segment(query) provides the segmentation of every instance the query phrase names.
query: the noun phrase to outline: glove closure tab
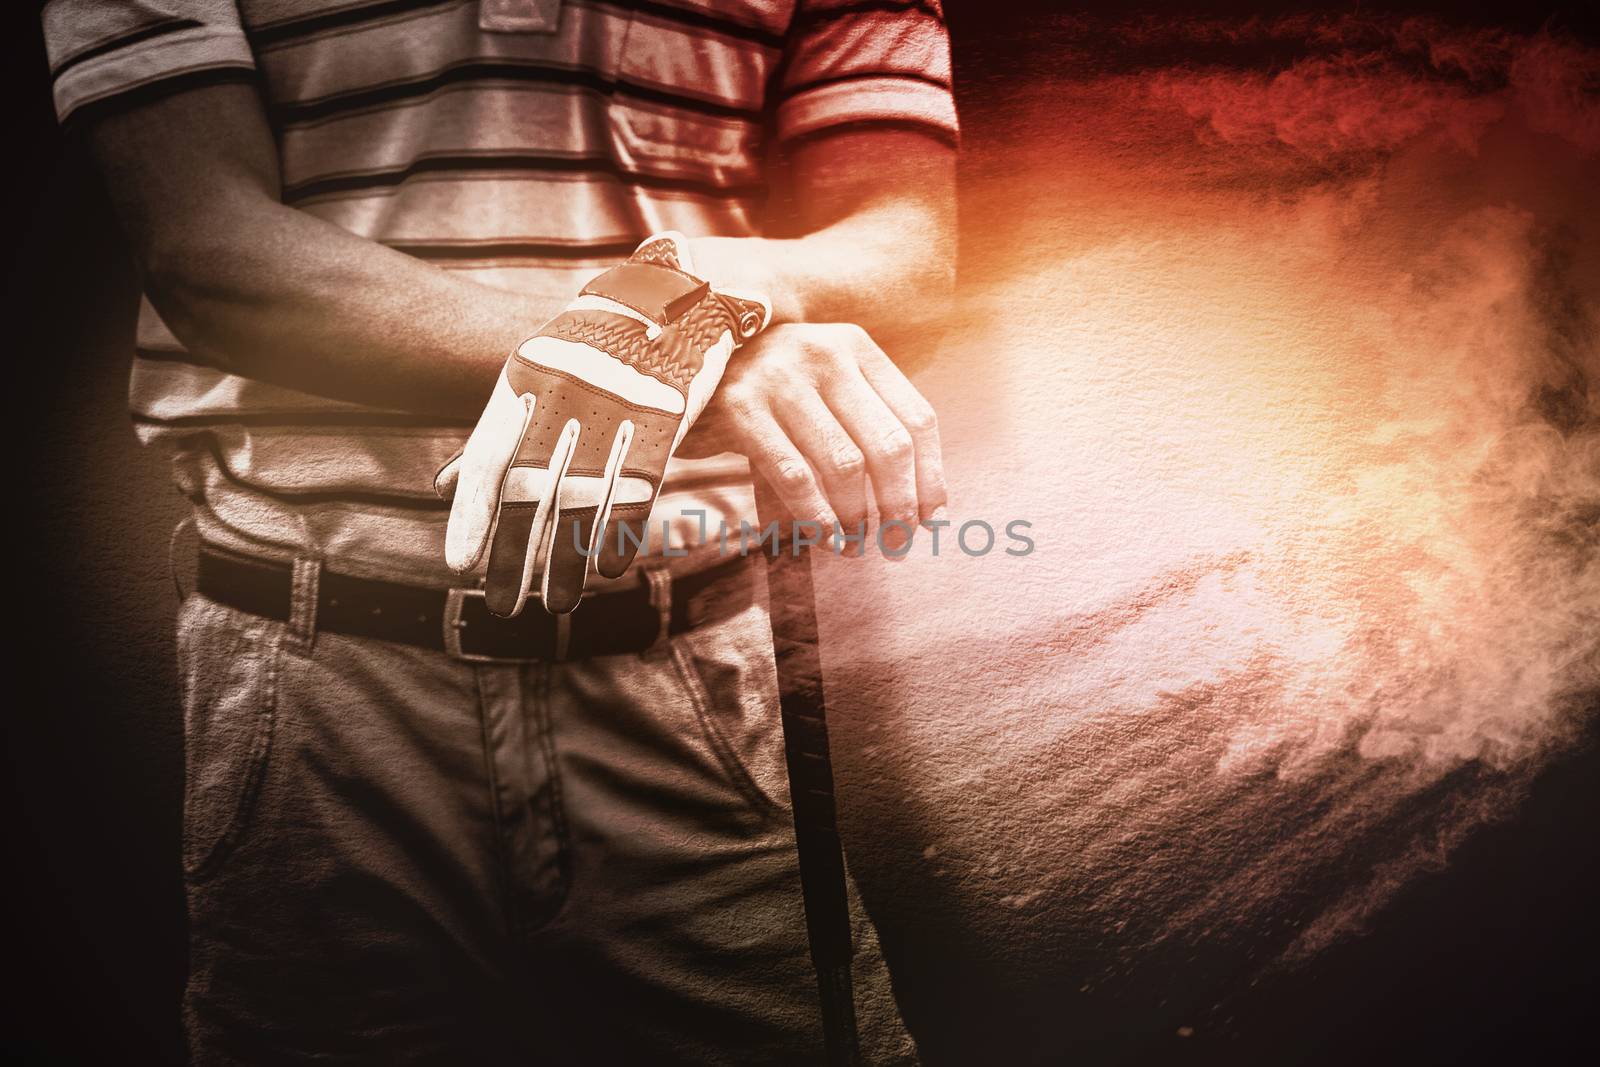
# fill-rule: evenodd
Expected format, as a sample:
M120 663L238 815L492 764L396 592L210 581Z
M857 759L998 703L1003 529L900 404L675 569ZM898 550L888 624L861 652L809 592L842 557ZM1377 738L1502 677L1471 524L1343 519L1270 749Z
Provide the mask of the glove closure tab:
M660 264L630 261L618 265L606 271L587 284L581 294L599 296L621 304L639 313L658 325L668 325L686 313L703 299L710 289L707 283L681 271Z

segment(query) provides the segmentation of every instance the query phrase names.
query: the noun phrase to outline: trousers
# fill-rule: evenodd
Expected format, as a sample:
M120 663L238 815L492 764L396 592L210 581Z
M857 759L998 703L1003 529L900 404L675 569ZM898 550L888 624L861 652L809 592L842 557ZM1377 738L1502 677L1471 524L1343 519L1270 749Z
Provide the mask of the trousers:
M251 616L192 593L180 607L178 643L184 694L186 761L183 848L190 935L190 972L183 1011L195 1063L818 1064L823 1058L820 1012L806 938L764 595L731 617L663 640L648 652L565 662L471 663L406 645L315 630L314 600L293 605L288 623ZM866 1062L915 1064L916 1049L899 1018L876 936L852 889L856 991Z

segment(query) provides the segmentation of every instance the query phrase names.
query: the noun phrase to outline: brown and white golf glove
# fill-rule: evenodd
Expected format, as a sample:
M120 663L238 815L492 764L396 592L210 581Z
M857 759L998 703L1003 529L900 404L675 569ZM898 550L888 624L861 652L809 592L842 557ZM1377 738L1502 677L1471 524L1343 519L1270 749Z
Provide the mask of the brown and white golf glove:
M512 353L464 450L440 471L435 485L443 497L454 496L446 536L446 563L460 575L473 572L488 551L485 586L487 608L497 615L516 616L534 587L547 610L563 614L578 606L591 564L603 577L619 577L632 561L671 456L712 395L733 352L768 325L771 304L761 295L719 291L694 275L685 237L671 232L648 238L629 259L595 278L572 303ZM634 535L618 537L624 523Z

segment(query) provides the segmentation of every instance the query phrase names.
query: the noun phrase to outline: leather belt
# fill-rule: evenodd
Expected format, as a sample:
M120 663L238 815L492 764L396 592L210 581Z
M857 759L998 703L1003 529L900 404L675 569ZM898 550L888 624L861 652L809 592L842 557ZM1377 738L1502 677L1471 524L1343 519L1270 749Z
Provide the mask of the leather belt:
M753 590L752 559L737 557L704 570L671 578L668 606L656 603L653 584L588 596L572 614L555 617L531 602L517 618L501 618L488 613L481 588L429 589L322 571L318 583L316 631L388 640L446 653L458 659L474 662L556 661L641 652L653 646L664 634L675 635L734 615L751 602ZM247 613L280 621L290 620L293 569L286 565L202 549L199 555L196 591L219 603Z

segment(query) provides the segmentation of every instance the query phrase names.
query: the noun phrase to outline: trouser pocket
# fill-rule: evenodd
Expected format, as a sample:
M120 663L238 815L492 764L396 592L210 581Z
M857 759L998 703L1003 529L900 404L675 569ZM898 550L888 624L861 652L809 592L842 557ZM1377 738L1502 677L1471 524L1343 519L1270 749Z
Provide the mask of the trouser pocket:
M755 605L721 624L697 629L672 640L668 652L689 697L707 745L720 762L730 783L759 811L771 813L783 810L787 791L783 746L769 624L764 609Z
M243 614L196 595L185 600L179 616L178 648L184 710L185 783L183 813L183 863L191 884L213 877L246 836L269 759L275 725L283 627L278 623Z

